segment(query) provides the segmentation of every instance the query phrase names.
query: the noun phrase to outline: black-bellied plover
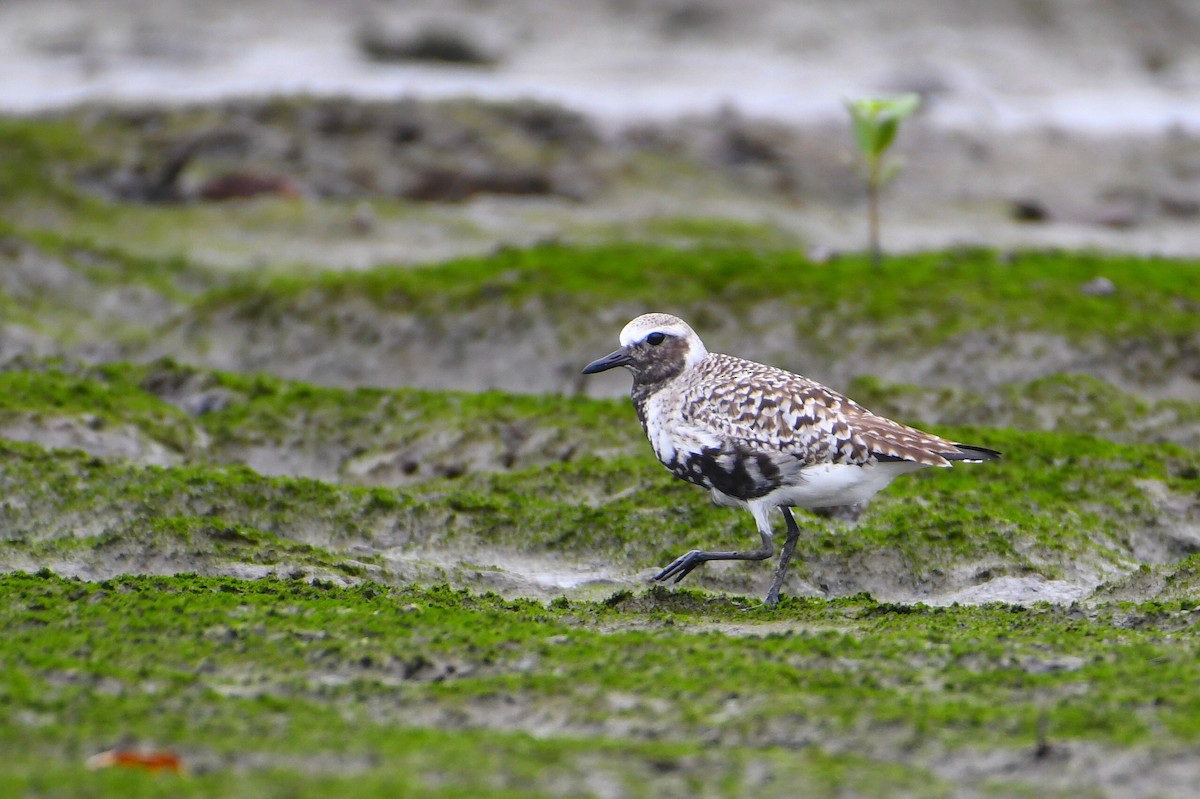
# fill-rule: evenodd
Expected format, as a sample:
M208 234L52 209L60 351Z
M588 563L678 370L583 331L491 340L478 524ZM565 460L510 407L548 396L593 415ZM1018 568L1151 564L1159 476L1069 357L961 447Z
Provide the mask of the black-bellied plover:
M949 467L954 462L976 463L1000 458L995 450L955 443L871 413L840 393L794 373L728 355L710 353L689 324L671 314L651 313L635 318L620 331L620 349L584 367L584 375L624 366L633 374L632 401L657 458L677 477L710 490L716 503L748 509L756 523L762 546L748 551L688 551L653 578L678 582L700 565L710 560L764 560L775 554L769 511L779 507L788 531L766 602L775 605L800 532L790 509L838 507L866 501L899 475L932 466Z

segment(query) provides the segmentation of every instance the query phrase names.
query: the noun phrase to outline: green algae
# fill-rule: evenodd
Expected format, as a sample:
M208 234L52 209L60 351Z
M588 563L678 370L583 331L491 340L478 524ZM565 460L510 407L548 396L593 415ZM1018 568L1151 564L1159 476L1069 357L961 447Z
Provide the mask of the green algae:
M75 420L91 429L132 428L192 463L240 463L251 449L308 455L326 479L367 483L415 480L479 470L508 469L569 460L584 452L613 454L632 450L641 444L641 434L628 402L502 393L361 388L350 390L282 380L264 374L247 375L198 369L163 359L147 365L112 363L89 367L65 362L22 360L0 372L0 421L34 430L51 426L55 420Z
M1007 359L1032 340L1049 349L1062 348L1095 365L1098 374L1154 384L1189 377L1196 355L1195 309L1200 306L1196 262L1081 253L957 251L896 256L881 280L864 258L844 257L816 265L797 253L744 246L674 250L655 245L543 246L419 267L393 265L355 272L328 272L311 268L218 269L184 257L157 258L131 255L137 248L99 245L58 233L9 231L12 252L0 247L0 264L10 262L19 277L25 250L66 270L62 279L28 298L28 287L0 288L0 304L7 318L65 352L84 351L97 339L116 343L116 357L134 359L166 352L187 359L261 368L262 358L288 359L307 353L313 336L350 359L345 371L334 367L323 380L385 383L432 379L422 354L447 361L485 340L527 345L530 321L537 318L543 338L585 326L611 325L612 308L663 309L681 313L700 329L727 336L729 312L753 321L737 335L762 335L766 325L790 324L807 352L806 363L845 366L848 358L934 357L953 360L954 347L974 341ZM1113 296L1088 296L1078 287L1101 273L1119 286ZM962 412L984 417L996 405L994 397L975 403L961 399ZM378 375L355 365L360 352L381 360ZM555 359L548 343L526 357ZM562 381L540 373L536 386L556 385ZM403 342L394 341L386 331L405 329ZM1026 401L1024 415L1038 414ZM1064 395L1044 400L1062 405ZM1095 394L1095 402L1116 406Z
M916 423L938 422L943 424L1040 429L1090 435L1126 442L1149 442L1168 441L1193 448L1200 443L1200 403L1179 399L1148 400L1086 374L1056 374L1030 381L1000 385L983 394L962 386L926 387L895 384L864 376L852 381L846 392L861 404L879 414Z
M549 245L523 250L505 250L486 258L463 258L428 268L382 267L359 273L326 273L315 276L273 276L220 290L204 299L200 308L235 308L239 314L284 313L302 298L336 304L353 297L368 300L382 309L406 308L410 313L432 314L459 311L498 301L513 306L535 299L559 315L621 302L660 305L667 296L673 308L686 311L721 297L725 306L735 308L776 300L796 308L797 321L811 333L812 314L819 308L821 324L866 319L882 327L881 337L932 344L971 331L987 329L1045 331L1075 339L1086 337L1190 336L1195 332L1194 309L1200 301L1196 262L1083 253L1023 253L1011 256L979 250L893 256L883 281L864 257L847 256L817 265L796 254L737 248L704 248L682 251L652 245L618 244L592 247ZM1081 293L1079 285L1101 272L1122 287L1114 296L1096 297Z
M622 571L663 565L688 548L736 546L750 534L744 514L711 506L702 492L669 476L647 451L604 458L586 456L502 472L481 472L417 483L404 490L341 486L304 478L266 477L241 466L186 465L166 468L143 466L12 442L0 444L0 483L7 495L2 512L9 555L19 554L23 543L101 534L156 518L214 517L292 541L330 549L444 546L449 543L555 557L603 560ZM1185 547L1160 526L1156 495L1143 487L1152 483L1168 495L1188 496L1200 490L1200 455L1171 445L1127 445L1067 434L938 428L942 434L1002 450L1007 456L1000 464L927 471L898 481L877 499L856 527L806 517L794 573L840 594L871 586L829 583L832 575L854 573L853 565L868 555L893 559L889 572L909 591L936 591L952 583L954 568L968 565L990 574L1105 575L1135 566L1145 540L1161 534L1165 549ZM695 584L719 586L722 579L744 580L763 571L752 564L694 578Z
M859 327L862 319L879 328L877 339L897 345L932 345L977 330L1040 331L1076 340L1157 337L1183 348L1194 333L1194 310L1200 302L1195 262L1079 253L1023 253L1011 256L976 250L894 256L882 281L862 258L846 257L815 265L798 254L732 247L703 247L682 252L654 245L622 244L582 247L549 245L523 250L504 249L489 257L459 259L427 267L383 266L360 272L326 272L274 269L251 273L206 269L181 258L148 258L47 232L15 234L56 257L103 258L108 265L85 276L145 285L187 306L198 322L221 312L242 320L312 316L315 311L362 299L383 311L429 316L489 306L522 307L533 302L557 319L611 304L661 305L665 296L673 309L700 319L714 296L733 309L773 302L788 304L807 341L826 328ZM1101 272L1121 286L1113 296L1095 297L1080 293L1079 286Z
M1057 577L1061 568L1111 570L1129 562L1136 548L1135 531L1154 527L1157 513L1152 500L1135 481L1156 480L1166 489L1186 496L1197 491L1196 454L1178 447L1122 445L1081 436L1005 431L938 428L942 434L1002 450L1006 455L1002 463L927 472L897 481L874 501L860 523L853 528L806 516L794 570L801 575L846 572L856 560L871 552L899 556L898 571L909 574L913 584L936 579L954 564L993 560L992 574L1034 572ZM431 507L444 503L454 512L452 524L465 527L482 540L583 555L611 549L641 565L664 564L689 548L733 548L750 536L750 521L739 513L710 506L702 492L673 478L646 454L597 460L584 458L564 465L516 472L472 475L453 484L414 489Z
M8 443L0 476L9 496L3 507L9 563L31 563L33 544L53 550L56 541L128 534L157 519L211 519L342 555L299 559L328 565L356 546L370 550L454 546L607 563L620 574L663 565L690 548L737 548L752 532L744 514L711 506L702 491L674 479L655 462L625 401L407 390L333 389L253 376L209 372L160 361L140 366L116 364L84 368L48 363L43 370L0 372L0 416L33 427L57 418L82 418L89 429L136 429L171 448L181 461L175 468L149 468L108 458ZM1198 491L1200 468L1195 452L1167 444L1126 444L1070 433L937 426L942 435L1002 450L1001 463L928 471L899 480L876 499L855 527L804 515L792 590L852 593L861 589L927 597L970 579L1035 575L1094 584L1136 567L1148 551L1171 560L1188 554L1187 536L1175 531L1171 508ZM369 470L351 474L347 466L372 457L393 464L385 479L404 482L404 490L342 486L294 476L267 477L239 465L243 453L264 447L321 454L333 479L368 483L385 478ZM758 563L696 573L693 584L747 592L765 572ZM195 416L173 406L184 390L221 399ZM86 546L76 554L85 562L103 559L104 550ZM877 578L864 577L858 564L874 560ZM888 576L893 585L861 581Z
M76 452L0 443L0 555L9 567L258 574L323 578L255 581L191 575L84 583L41 574L0 577L0 620L12 636L0 645L0 793L7 795L550 795L598 793L593 778L628 795L950 795L946 782L917 764L932 747L1034 753L1042 727L1069 747L1193 747L1197 739L1196 555L1185 528L1200 474L1195 451L1143 442L1182 441L1197 418L1195 403L1142 400L1088 377L1054 376L982 397L966 391L902 388L863 381L849 392L880 412L940 423L938 433L1004 450L1003 463L900 479L854 527L809 517L781 608L691 589L619 593L598 604L563 595L550 605L406 584L379 551L459 548L486 565L490 550L573 559L622 572L661 566L689 547L737 546L752 537L744 514L709 507L702 492L671 479L651 458L627 403L448 392L341 390L161 363L146 366L38 364L0 374L0 420L27 426L78 418L92 431L130 427L165 445L182 465L156 469ZM1196 262L1089 254L953 252L896 257L882 280L854 256L820 264L780 251L770 230L682 219L646 224L646 235L719 243L682 254L656 246L542 247L431 266L335 275L273 263L256 275L230 274L173 254L221 228L268 235L347 225L347 208L328 217L292 203L134 209L83 197L70 181L79 164L105 156L71 129L5 122L0 134L0 192L6 212L33 231L3 226L3 259L29 248L69 270L70 291L0 296L4 318L64 342L116 337L126 353L174 328L204 336L204 320L288 323L314 318L338 334L341 308L367 306L445 324L441 314L496 308L544 309L559 322L609 307L663 302L713 327L716 307L748 311L780 302L813 348L829 347L828 331L850 329L883 351L930 347L962 335L1040 332L1124 348L1141 342L1175 360L1195 348ZM858 566L878 561L907 596L935 594L965 568L976 583L1001 575L1112 577L1091 608L929 608L847 595L870 584ZM403 490L357 488L292 477L269 478L238 465L258 447L327 455L336 481L390 481L396 474L355 470L362 461L394 462L410 484ZM85 772L86 754L128 742L179 747L198 768L193 777ZM171 309L166 323L107 317L92 293L127 293ZM744 592L770 572L760 564L695 573L688 584ZM1048 795L1016 778L982 786L1000 795ZM1078 286L1101 273L1118 286L1110 297L1087 297ZM809 589L842 599L793 598ZM1036 433L962 425L1050 429Z
M320 454L332 464L328 472L349 483L372 477L346 471L345 465L357 459L398 463L389 479L417 480L452 472L504 470L573 459L585 451L605 457L646 452L643 437L627 401L502 393L367 388L345 389L284 380L264 374L247 375L203 369L164 359L147 364L109 363L90 367L59 360L21 359L0 370L0 419L26 419L32 428L56 419L83 419L92 427L128 425L194 462L238 462L248 447L263 446ZM1200 416L1200 404L1181 400L1148 401L1086 375L1056 375L1024 383L1007 384L984 396L962 388L923 388L858 378L848 392L873 411L921 425L1009 427L1093 436L1124 443L1192 443Z
M1134 571L1100 587L1097 592L1097 597L1107 600L1122 599L1129 601L1149 599L1166 602L1179 601L1185 605L1200 603L1200 554L1192 554L1180 560L1164 564L1144 564Z
M72 203L77 201L77 193L70 185L67 170L92 156L95 152L88 140L76 126L65 121L18 119L0 117L0 201L6 204L34 200L53 199Z
M30 371L0 371L0 422L25 422L33 427L52 419L80 419L92 430L127 424L175 451L183 452L195 447L195 431L187 415L118 375L116 369L108 367L101 370L102 380L53 368Z
M520 396L497 391L469 392L361 388L350 391L278 380L265 376L244 377L222 373L211 382L245 399L201 416L199 421L215 443L242 443L249 430L269 441L291 441L293 445L320 444L341 439L364 455L378 448L403 449L435 434L449 439L440 447L448 452L467 450L466 437L473 443L489 441L507 451L502 459L510 466L528 458L524 449L535 427L541 435L536 445L545 458L570 458L575 449L603 449L624 445L632 438L619 430L618 417L629 416L617 403L583 401L551 396Z
M35 767L20 775L0 776L0 787L12 787L11 795L69 797L125 796L171 797L206 796L273 797L412 797L416 799L466 799L483 796L505 799L598 795L597 791L613 791L629 797L740 797L748 791L762 797L791 797L797 789L812 797L844 795L845 791L863 797L947 797L944 784L919 769L847 755L827 755L818 751L750 750L713 751L699 745L631 744L593 739L543 741L533 736L482 731L441 732L427 729L388 729L375 733L380 742L372 747L369 755L342 760L328 755L305 759L260 757L253 766L211 768L187 777L119 772L93 773L71 764L54 764L59 771L53 779L38 775Z
M265 478L244 467L178 467L167 469L108 462L76 451L58 451L53 456L33 445L3 442L0 446L4 461L0 481L8 493L2 507L5 545L93 535L152 519L180 517L217 517L229 523L264 530L293 541L333 546L372 535L364 526L397 509L394 497L381 498L377 489L341 488L302 478Z
M811 771L813 795L835 795L857 767L856 790L868 795L939 794L945 784L910 765L931 748L1034 748L1038 718L1044 715L1055 740L1113 746L1170 746L1200 739L1200 664L1195 612L1178 604L1102 606L1096 609L898 606L859 596L833 601L785 599L776 609L754 608L689 592L625 593L611 602L542 604L433 587L335 586L321 581L130 577L90 583L42 573L0 576L0 618L9 632L1 646L0 700L10 712L0 717L6 777L18 762L70 763L121 740L172 746L208 766L209 780L230 769L298 769L298 758L332 752L356 772L384 778L402 770L430 780L457 756L460 780L502 779L502 785L536 791L539 774L621 759L652 783L655 762L678 762L685 773L704 774L702 740L721 740L714 768L735 774L710 795L739 795L747 759L799 758ZM487 733L489 716L505 712L509 732ZM537 744L520 733L535 734L547 722L558 734ZM425 748L428 762L414 769L414 751ZM512 758L509 773L486 750ZM815 739L844 753L830 755Z
M560 319L603 304L663 305L701 318L716 297L726 308L743 309L766 303L785 303L805 341L821 330L877 326L877 346L931 345L976 331L1042 331L1077 341L1095 336L1107 341L1159 337L1173 349L1190 347L1200 295L1196 261L1083 253L968 250L899 255L890 258L881 279L864 256L836 257L820 264L779 247L779 234L768 225L687 216L644 222L649 237L701 242L685 252L656 244L548 245L456 260L428 267L387 266L356 272L330 273L270 258L236 274L202 264L206 240L227 239L232 262L245 263L246 245L237 241L262 229L281 240L311 229L348 239L352 209L337 204L330 218L302 203L283 201L216 206L181 203L155 206L97 199L80 188L98 173L113 172L142 123L137 112L97 114L81 110L50 119L0 119L0 206L7 209L4 235L39 246L49 255L73 257L79 265L101 256L105 268L88 272L89 279L121 281L194 302L188 311L200 320L227 309L245 319L262 314L313 314L313 308L361 299L385 311L434 316L440 312L535 302ZM207 126L224 124L230 109L192 107L161 113L156 132L141 144L160 155ZM348 126L341 133L353 134L355 114L305 100L260 104L249 112L269 125L288 125L323 107ZM455 124L477 129L483 120L523 113L501 106L443 103ZM1079 287L1101 274L1117 287L1110 296L1089 296ZM383 204L381 213L422 215L423 210ZM363 108L359 122L375 125L374 110ZM529 154L519 149L509 154L519 160Z
M198 788L169 776L157 778L187 796L249 771L251 785L316 769L316 782L296 795L360 780L370 796L388 786L421 790L454 785L454 796L480 786L534 792L601 773L636 796L650 795L648 784L665 785L671 795L743 796L748 763L822 796L846 787L872 796L921 795L939 783L916 769L813 748L797 752L778 747L737 747L706 754L704 745L688 739L623 741L592 733L540 741L527 734L489 732L470 724L439 730L414 723L437 703L452 711L456 698L430 675L442 658L467 650L483 670L508 668L515 643L544 641L548 633L579 633L536 605L446 591L396 591L372 584L346 589L296 580L240 581L192 577L123 579L96 583L61 581L47 574L12 575L0 580L0 616L18 632L0 656L7 665L0 698L14 713L0 722L2 778L28 789L78 781L80 791L118 791L133 778L86 777L80 767L83 756L122 741L172 747L197 769ZM44 770L64 776L39 781Z
M653 216L629 222L601 224L569 224L565 226L568 239L575 242L640 242L653 245L686 248L707 247L743 248L760 252L802 249L803 243L795 235L770 222L754 222L716 217Z
M218 517L210 516L160 516L133 518L104 527L95 535L21 541L17 547L11 539L2 544L24 561L35 564L54 564L60 568L94 573L93 563L116 562L123 573L176 573L186 564L186 570L211 574L236 573L270 573L356 579L367 577L371 566L380 563L379 555L361 552L337 554L320 547L286 538L242 524L230 523Z

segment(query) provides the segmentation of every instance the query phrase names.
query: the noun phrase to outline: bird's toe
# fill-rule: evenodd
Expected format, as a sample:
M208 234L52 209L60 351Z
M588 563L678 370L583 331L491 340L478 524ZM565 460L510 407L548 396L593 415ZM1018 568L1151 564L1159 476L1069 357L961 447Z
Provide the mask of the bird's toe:
M678 558L656 575L653 579L660 582L666 581L674 577L673 583L678 583L698 566L704 562L703 553L699 550L692 550Z

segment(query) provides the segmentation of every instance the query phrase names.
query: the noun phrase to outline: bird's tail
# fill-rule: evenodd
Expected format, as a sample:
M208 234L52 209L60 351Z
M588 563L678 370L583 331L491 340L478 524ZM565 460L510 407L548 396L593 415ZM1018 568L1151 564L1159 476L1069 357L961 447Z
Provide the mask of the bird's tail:
M938 453L950 461L975 463L1000 460L1001 452L987 448L955 443L956 452L944 452Z

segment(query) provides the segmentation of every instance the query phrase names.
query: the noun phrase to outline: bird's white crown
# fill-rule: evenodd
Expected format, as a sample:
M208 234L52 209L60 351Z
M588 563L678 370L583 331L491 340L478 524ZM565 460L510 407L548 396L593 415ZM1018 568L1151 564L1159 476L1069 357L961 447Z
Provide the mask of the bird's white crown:
M686 365L690 367L704 359L708 354L706 347L692 328L683 320L673 315L661 313L648 313L637 317L629 322L621 331L619 339L621 346L626 347L644 341L650 335L657 332L682 339L687 345Z

